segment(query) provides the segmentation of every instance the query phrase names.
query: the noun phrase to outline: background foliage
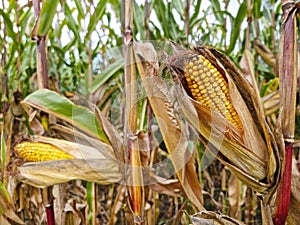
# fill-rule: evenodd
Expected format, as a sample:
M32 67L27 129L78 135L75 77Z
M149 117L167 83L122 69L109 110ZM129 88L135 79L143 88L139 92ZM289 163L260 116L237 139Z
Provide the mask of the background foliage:
M185 1L181 0L169 1L155 0L151 1L134 1L133 14L133 36L136 41L152 40L156 42L173 41L185 47L195 46L203 44L212 46L222 51L236 63L250 79L252 70L262 98L276 92L278 88L278 74L276 60L281 28L281 2L274 0L242 1L238 0L210 1ZM49 72L49 88L66 96L76 103L85 105L87 99L98 106L117 128L122 128L122 109L124 102L124 96L122 91L124 70L122 57L123 31L123 10L121 1L111 0L92 1L88 0L59 0L54 17L46 36L47 56ZM0 11L0 69L1 79L0 83L1 107L1 191L6 193L14 212L28 224L45 223L38 190L32 187L14 181L14 170L19 161L11 147L29 134L38 133L61 138L51 126L47 132L43 126L43 114L37 113L37 124L29 126L29 119L19 104L22 99L38 89L36 53L37 43L34 33L35 15L32 1L2 0ZM123 198L125 187L114 185L106 186L96 185L97 192L93 192L92 183L73 181L60 187L64 200L62 205L56 206L59 210L65 209L65 219L71 214L78 225L84 221L99 224L125 224L126 202ZM229 171L217 161L204 171L199 171L199 178L202 182L206 209L226 214L250 224L261 224L260 206L250 189L232 179ZM183 205L184 199L156 193L153 197L156 213L151 224L186 224L190 222L188 215L194 212L193 206L185 206L186 215L179 214L179 210ZM278 109L275 104L272 112L267 118L271 125L275 123L275 117ZM97 193L97 207L93 209L91 193ZM165 157L164 146L161 144L157 159ZM112 209L112 199L121 203L117 209ZM200 160L203 149L202 144L198 144L197 148ZM142 104L139 111L141 117L145 112ZM22 202L20 192L29 198ZM241 185L240 192L234 192L236 185ZM13 217L7 220L16 224L17 219ZM60 119L53 123L64 124ZM299 125L295 135L299 136Z

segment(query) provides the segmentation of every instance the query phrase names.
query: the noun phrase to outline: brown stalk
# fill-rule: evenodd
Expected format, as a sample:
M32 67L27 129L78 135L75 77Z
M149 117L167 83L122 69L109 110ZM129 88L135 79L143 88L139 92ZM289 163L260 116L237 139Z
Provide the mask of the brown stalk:
M136 101L137 103L137 98L136 65L134 62L132 29L133 25L133 4L132 0L126 0L123 2L124 12L124 41L125 59L124 84L125 90L124 90L126 99L125 106L124 135L127 148L126 152L130 153L129 154L129 174L128 185L130 196L130 202L131 208L133 212L135 224L142 224L144 219L144 196L145 198L144 189L144 185L142 173L140 151L139 147L137 143L138 139L137 133L137 121L138 111ZM125 163L128 159L125 152Z
M45 39L47 38L44 36L38 36L36 41L37 41L37 49L36 53L37 65L37 69L38 87L39 89L46 88L48 88L48 67L47 63L46 46ZM33 0L33 4L36 18L38 18L40 13L40 1L38 0Z
M280 106L281 112L279 116L279 128L283 137L284 141L285 152L283 156L282 178L281 181L276 206L276 210L273 219L274 225L284 225L287 217L290 204L291 175L292 165L292 153L294 138L295 122L296 100L297 89L296 85L297 79L296 75L297 67L297 62L296 17L297 7L294 0L282 0L283 22L283 29L280 44L279 72L281 85L280 86Z
M45 39L47 38L44 36L42 37L38 36L37 39L37 45L36 56L37 66L36 64L37 71L38 89L48 88L48 67L47 63L46 46ZM53 202L52 187L48 187L43 190L43 202L45 206L46 210L46 214L47 222L48 225L55 225L55 219ZM33 5L35 13L36 18L39 18L40 12L40 1L38 0L33 0Z

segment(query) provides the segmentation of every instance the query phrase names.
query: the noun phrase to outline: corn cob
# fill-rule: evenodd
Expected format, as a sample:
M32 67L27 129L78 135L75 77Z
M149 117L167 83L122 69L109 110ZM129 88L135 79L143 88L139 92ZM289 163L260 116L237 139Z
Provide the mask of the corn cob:
M229 95L229 89L228 84L224 77L210 61L203 56L199 54L196 54L189 56L187 61L185 61L184 68L184 76L189 90L194 100L198 101L205 105L211 109L215 110L222 114L227 120L234 124L237 128L241 129L242 127L239 117L236 111L231 102Z
M20 143L15 146L15 150L17 151L20 158L24 158L28 161L34 162L43 161L56 160L73 159L74 157L66 153L60 149L50 144L43 143L39 142L24 142Z

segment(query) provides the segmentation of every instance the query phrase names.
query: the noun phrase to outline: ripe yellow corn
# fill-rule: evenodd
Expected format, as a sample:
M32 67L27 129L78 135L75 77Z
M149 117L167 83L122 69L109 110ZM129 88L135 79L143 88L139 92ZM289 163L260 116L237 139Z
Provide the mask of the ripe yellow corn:
M203 56L199 54L195 54L188 57L188 61L185 61L184 68L184 76L189 90L192 96L196 101L200 102L210 108L217 111L223 115L227 120L234 124L237 128L241 129L242 127L239 117L236 111L231 102L229 95L229 91L228 84L224 77L210 61Z
M34 162L43 161L56 160L73 159L74 157L66 153L60 149L50 144L38 142L21 142L15 146L15 149L20 157L25 159L28 161Z

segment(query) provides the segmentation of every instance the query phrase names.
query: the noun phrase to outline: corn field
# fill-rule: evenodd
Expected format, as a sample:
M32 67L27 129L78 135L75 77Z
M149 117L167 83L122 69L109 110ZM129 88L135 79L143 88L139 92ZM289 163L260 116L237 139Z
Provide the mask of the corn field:
M164 1L100 0L96 1L62 0L1 0L0 5L0 96L1 153L0 184L0 224L114 225L129 224L149 225L174 224L279 225L300 225L300 119L298 86L300 73L300 2L293 0L255 0L193 1L186 0Z

